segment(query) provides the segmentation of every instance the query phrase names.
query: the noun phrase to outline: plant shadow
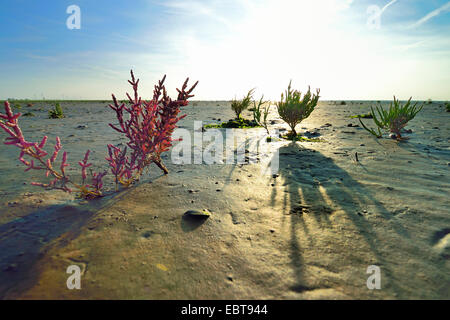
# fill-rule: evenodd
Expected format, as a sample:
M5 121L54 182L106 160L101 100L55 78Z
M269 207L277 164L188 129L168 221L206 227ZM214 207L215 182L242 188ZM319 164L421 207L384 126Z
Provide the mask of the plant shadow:
M290 289L298 293L319 288L305 276L305 262L303 257L306 247L315 247L319 245L312 235L311 226L316 230L334 229L335 226L331 217L336 210L344 210L346 219L354 226L351 226L368 246L372 257L376 260L375 264L383 267L383 271L392 287L396 291L396 285L392 278L392 272L386 264L386 260L377 248L377 236L371 225L365 218L363 212L367 212L367 208L377 212L384 220L388 221L394 231L409 239L409 233L399 224L392 220L392 214L373 196L369 190L356 181L343 169L336 165L332 159L314 150L304 148L296 143L291 143L280 148L278 153L279 159L279 167L278 174L274 175L272 183L273 187L270 199L271 206L276 207L277 201L282 201L283 215L285 221L287 218L290 231L290 254L291 264L295 274L296 282ZM329 264L328 268L332 270L334 266ZM322 289L329 287L322 283ZM362 274L367 270L361 270Z
M39 273L34 267L39 260L50 248L56 244L66 243L78 236L81 228L94 214L92 211L84 210L68 205L53 205L37 211L2 225L0 225L0 298L4 298L11 291L18 292L22 292L31 287L37 280Z

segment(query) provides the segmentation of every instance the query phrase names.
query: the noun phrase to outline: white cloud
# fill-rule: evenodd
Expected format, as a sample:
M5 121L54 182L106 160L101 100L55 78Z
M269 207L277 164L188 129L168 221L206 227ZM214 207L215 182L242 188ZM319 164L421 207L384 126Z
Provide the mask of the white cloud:
M442 13L450 10L450 1L437 9L432 11L416 22L409 27L412 28L416 28L427 22L429 20L436 16L437 16Z

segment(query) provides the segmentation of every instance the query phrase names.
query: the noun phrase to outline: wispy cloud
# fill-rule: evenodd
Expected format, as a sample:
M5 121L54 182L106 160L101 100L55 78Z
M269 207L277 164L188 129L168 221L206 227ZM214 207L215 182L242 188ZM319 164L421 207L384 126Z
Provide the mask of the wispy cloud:
M450 1L437 9L432 11L419 20L417 21L408 28L414 28L418 27L434 17L437 16L442 13L447 11L450 10Z
M212 5L203 3L198 1L186 0L181 1L175 0L177 1L168 1L163 3L164 6L178 11L179 12L188 13L194 15L201 15L206 16L219 22L222 23L228 27L232 25L229 20L225 18L221 15L217 13L215 9Z
M397 2L397 0L393 0L391 1L382 8L381 13L382 13L390 6L396 2Z

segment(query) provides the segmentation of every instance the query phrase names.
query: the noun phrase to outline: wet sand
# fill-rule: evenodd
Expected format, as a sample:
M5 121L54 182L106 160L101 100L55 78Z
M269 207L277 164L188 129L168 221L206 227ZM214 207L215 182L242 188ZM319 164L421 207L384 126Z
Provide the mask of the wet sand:
M59 191L46 192L23 182L40 179L40 172L24 173L16 148L0 145L0 297L4 299L415 299L450 299L450 173L450 146L449 113L438 103L428 104L408 126L412 131L407 142L399 143L390 139L376 139L358 126L358 120L349 116L368 112L370 103L340 105L333 102L321 102L311 116L297 127L297 131L320 137L325 142L305 142L273 141L270 146L279 152L279 171L274 175L261 173L271 159L271 154L259 155L256 164L171 164L169 152L164 160L171 173L165 177L155 165L136 187L88 203ZM48 106L34 105L36 117L20 118L25 136L38 140L46 134L52 142L57 134L68 152L72 165L70 173L76 174L80 171L76 163L91 148L94 167L105 167L106 143L118 144L126 142L106 124L114 119L114 113L102 103L61 103L68 117L58 120L46 119ZM203 120L205 124L228 120L234 116L227 102L194 102L183 110L189 115L178 124L193 133L193 120ZM82 267L81 290L68 290L66 269L71 263ZM381 268L381 290L369 290L366 285L370 264ZM207 208L213 213L207 220L190 219L183 215L187 210ZM270 130L286 128L272 107ZM263 134L264 129L239 129L240 134L253 135Z

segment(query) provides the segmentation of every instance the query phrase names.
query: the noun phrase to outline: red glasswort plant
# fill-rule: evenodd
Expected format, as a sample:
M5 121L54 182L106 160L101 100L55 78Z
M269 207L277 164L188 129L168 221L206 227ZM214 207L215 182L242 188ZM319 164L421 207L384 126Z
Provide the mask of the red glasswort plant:
M88 161L90 150L87 151L83 160L78 163L82 169L82 184L75 183L65 172L65 168L69 166L67 159L67 152L63 151L62 159L58 169L55 162L62 148L60 138L56 136L56 142L51 158L44 148L49 137L45 136L40 143L26 141L20 128L18 122L21 113L14 114L8 101L4 102L5 110L5 114L0 113L0 127L9 135L4 143L7 145L14 145L20 149L20 153L19 160L28 168L24 171L35 170L45 170L47 177L52 176L53 180L47 184L38 182L32 182L31 185L40 186L49 189L59 189L70 193L73 189L68 186L75 187L83 198L94 198L101 196L102 180L104 173L95 173L91 172L91 184L86 183L87 176L86 169L92 165ZM24 158L26 155L29 159Z
M155 87L153 99L147 102L141 99L138 94L138 86L139 80L135 79L133 71L129 82L133 87L134 99L127 93L130 105L120 104L112 94L114 105L108 105L116 112L119 127L109 124L112 128L125 135L129 140L127 144L131 150L131 154L127 156L127 146L123 150L110 144L108 146L109 156L105 158L108 162L111 172L115 176L116 192L119 184L127 187L140 178L144 169L153 162L167 174L168 170L161 160L161 154L169 149L174 141L171 137L178 121L185 116L178 116L181 106L186 106L198 81L187 91L188 78L183 85L181 90L177 89L178 93L178 99L173 101L167 94L164 84L165 76ZM40 143L26 141L20 128L18 122L21 113L14 114L7 100L5 104L5 114L0 113L0 126L8 135L5 144L14 145L20 149L19 160L28 168L24 171L35 170L45 170L47 178L49 175L54 179L49 183L34 182L30 184L48 189L59 189L70 193L74 187L82 198L90 199L102 196L103 179L107 172L86 172L93 165L89 161L90 150L87 151L82 161L77 162L81 168L81 184L75 182L65 173L65 168L69 166L67 159L67 152L64 151L58 168L56 161L63 146L58 136L51 157L44 149L48 138L45 136ZM125 111L129 116L124 120ZM90 179L90 183L85 182Z
M115 96L112 95L114 105L109 105L116 113L118 125L109 124L113 129L125 135L128 140L127 146L132 150L128 158L126 148L122 149L109 145L109 157L106 158L116 179L116 189L118 182L126 187L134 181L139 179L144 169L154 162L167 175L168 170L162 161L161 156L163 152L168 151L174 141L171 137L178 121L185 117L185 115L178 116L181 107L188 104L188 99L193 97L192 92L198 83L197 81L190 89L187 89L189 78L186 79L181 89L177 89L178 93L177 100L172 100L167 94L164 84L166 76L162 78L155 87L152 100L148 101L142 100L138 93L138 89L139 79L136 80L131 70L131 80L128 81L132 87L134 92L134 98L127 93L129 104L128 108L124 103L119 104ZM128 116L126 120L123 117L127 114Z

